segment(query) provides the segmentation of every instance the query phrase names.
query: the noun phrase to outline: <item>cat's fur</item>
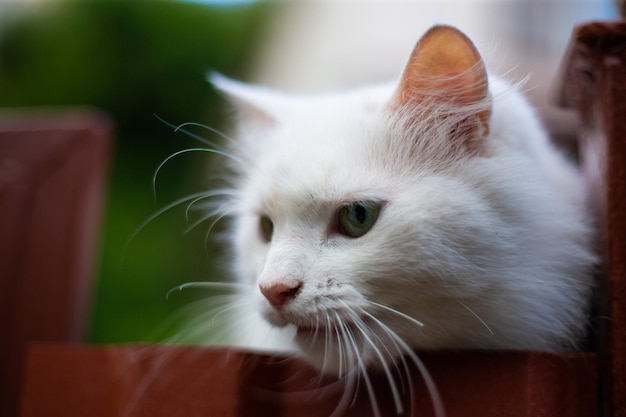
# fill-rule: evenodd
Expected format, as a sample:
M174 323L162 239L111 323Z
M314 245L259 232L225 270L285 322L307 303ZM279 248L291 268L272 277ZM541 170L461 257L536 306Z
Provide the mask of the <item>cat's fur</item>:
M214 76L211 81L239 108L240 120L232 151L235 177L224 208L232 217L233 266L242 286L245 320L232 327L242 344L282 346L283 339L268 340L267 325L291 329L298 353L313 366L326 373L343 374L351 369L388 364L412 349L457 348L559 350L575 349L585 334L594 260L592 235L579 174L549 142L534 113L516 87L486 73L481 59L470 41L454 28L439 26L429 31L417 46L399 83L319 96L292 96ZM348 237L337 225L338 212L348 204L363 201L380 202L381 211L372 228L360 237Z

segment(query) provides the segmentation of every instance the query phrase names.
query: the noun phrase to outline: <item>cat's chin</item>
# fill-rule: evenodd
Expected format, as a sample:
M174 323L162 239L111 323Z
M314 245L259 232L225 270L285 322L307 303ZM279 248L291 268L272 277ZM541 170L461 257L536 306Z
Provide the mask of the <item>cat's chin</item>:
M327 347L331 344L334 346L338 344L338 338L335 332L325 327L303 326L296 326L295 340L302 349L312 350L323 349Z
M342 377L355 370L374 369L385 367L381 362L382 357L385 357L385 361L395 361L389 354L389 350L379 347L379 353L386 352L378 356L370 349L366 338L363 334L352 329L353 324L344 324L343 333L335 328L298 326L295 335L295 341L298 348L300 358L321 373L330 376Z
M296 326L296 334L295 336L297 341L304 343L308 346L315 344L321 343L321 347L328 347L328 343L332 343L334 346L338 344L339 339L344 339L344 343L348 343L349 339L360 339L358 328L355 324L343 322L341 326L333 325L331 327L302 325Z
M305 339L314 339L321 334L325 335L326 330L318 327L306 326L300 326L296 328L296 338Z
M337 351L337 341L325 340L325 337L305 335L299 332L296 335L295 340L298 347L299 358L320 373L328 376L337 377L342 377L346 373L348 366L345 362L345 358L340 360Z

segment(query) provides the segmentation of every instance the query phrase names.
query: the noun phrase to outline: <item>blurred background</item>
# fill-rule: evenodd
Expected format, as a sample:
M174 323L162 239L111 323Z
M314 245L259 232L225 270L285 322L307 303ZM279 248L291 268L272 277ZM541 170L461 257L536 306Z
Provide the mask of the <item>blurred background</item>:
M175 330L167 326L175 312L206 293L195 291L177 292L166 298L169 290L186 282L227 279L220 264L225 250L207 234L211 220L184 233L203 213L193 212L187 220L184 204L153 217L171 203L212 186L211 177L219 174L219 161L205 153L188 153L170 160L161 171L153 193L152 175L160 163L177 151L203 145L167 125L194 121L228 132L228 108L206 81L207 71L218 71L230 77L291 91L322 91L396 79L416 40L432 23L454 23L475 40L490 69L516 81L529 76L525 89L544 115L551 115L550 96L573 25L582 21L615 19L616 15L611 1L594 0L358 1L173 1L0 1L0 108L95 107L109 114L116 125L116 142L111 169L89 336L90 341L98 343L159 341ZM195 133L219 143L219 138L204 129L190 129Z

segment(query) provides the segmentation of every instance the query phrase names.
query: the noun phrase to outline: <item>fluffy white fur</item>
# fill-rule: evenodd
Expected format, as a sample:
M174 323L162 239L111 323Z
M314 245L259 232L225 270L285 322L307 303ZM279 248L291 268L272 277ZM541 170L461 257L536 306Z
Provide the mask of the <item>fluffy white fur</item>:
M480 105L491 106L488 135L467 151L451 138L451 127L466 116L437 118L436 113L451 110L438 104L426 105L411 113L396 111L390 106L397 83L352 91L314 96L291 96L213 76L211 81L237 105L241 118L233 147L234 191L225 206L233 220L232 237L235 273L242 284L240 313L246 318L233 327L238 344L289 348L293 337L296 350L308 363L326 373L343 374L355 367L383 366L413 349L525 349L553 351L575 349L585 333L594 259L590 244L592 236L578 173L551 145L532 110L516 87L489 75L489 97ZM381 201L384 205L373 228L362 237L352 238L337 232L334 226L339 208L348 203L365 200ZM259 290L259 285L270 285L299 279L304 283L296 295L279 308L273 307ZM262 214L273 220L274 230L270 243L264 240L258 228ZM283 335L273 334L271 328L287 330Z

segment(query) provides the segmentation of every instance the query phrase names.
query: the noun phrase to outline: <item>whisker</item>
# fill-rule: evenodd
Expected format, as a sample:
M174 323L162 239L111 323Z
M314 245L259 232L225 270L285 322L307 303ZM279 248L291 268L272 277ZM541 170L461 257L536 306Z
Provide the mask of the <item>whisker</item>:
M320 326L320 314L316 315L316 330L313 336L312 344L316 343L318 337L323 337L324 343L324 351L323 360L320 372L317 373L316 381L316 385L321 385L323 381L327 363L326 359L329 354L329 325L330 321L327 312L326 315L326 325L323 326L324 336L321 335Z
M342 379L345 380L345 384L343 388L343 393L338 403L334 410L329 417L339 417L343 416L346 410L351 407L355 400L356 394L358 390L358 386L359 372L355 367L354 369L350 369Z
M184 343L207 344L218 337L212 329L214 328L212 320L214 313L220 310L223 306L233 304L246 299L239 293L222 295L213 295L209 297L194 301L179 309L165 321L155 333L151 339L158 340L164 343ZM228 328L226 326L220 326L219 330Z
M154 195L156 196L156 184L158 175L161 170L168 162L174 158L183 154L194 152L203 152L207 153L216 154L232 160L243 166L247 165L244 161L237 157L227 152L215 149L209 148L188 148L176 152L166 158L159 164L154 173L152 177L152 187Z
M433 379L424 364L414 351L404 340L373 315L364 310L363 313L379 325L383 330L387 331L387 334L397 342L402 349L409 357L420 373L425 384L431 400L436 417L445 417L445 410L439 392Z
M236 282L210 281L205 282L188 282L175 287L169 290L166 295L166 299L169 299L170 294L176 291L181 291L188 288L199 288L222 289L230 289L228 290L236 289L249 286L247 284L235 283Z
M194 135L190 132L183 128L189 126L193 126L202 128L211 132L217 135L223 139L231 143L234 143L234 140L230 137L217 129L211 127L200 123L194 122L186 122L179 125L175 128L175 132L180 131L188 135ZM203 139L205 143L215 146L209 140ZM198 138L194 137L195 135L191 137L193 137L200 140L204 138ZM170 127L174 127L171 124Z
M338 375L340 379L344 372L343 357L343 343L341 343L342 338L339 331L339 327L343 325L341 322L337 324L339 325L334 325L333 327L336 335L337 343L338 354L339 358L339 363L338 368L339 370ZM348 364L346 364L347 368Z
M197 198L201 196L206 194L205 190L204 192L195 193L174 201L170 203L158 210L141 223L133 232L125 243L123 252L125 253L128 248L130 244L139 233L149 224L158 217L168 211L186 202Z
M129 393L130 397L126 403L127 404L121 412L120 417L129 417L137 414L136 410L141 403L141 399L145 397L145 395L153 384L160 380L159 377L162 376L163 369L175 357L175 353L172 351L162 351L149 362L147 368L143 371L145 372L137 383L134 389ZM130 359L139 362L141 357L135 358L136 353L131 353ZM141 354L143 349L138 350L137 354Z
M311 343L313 346L316 342L319 334L319 326L320 320L319 315L320 314L316 315L316 322L315 329L316 329L313 335L313 339Z
M356 326L358 327L366 341L370 345L374 352L381 362L385 374L390 385L391 390L395 405L397 414L404 414L404 409L397 385L395 380L391 372L388 364L380 350L361 326L358 322L355 322Z
M235 310L242 307L250 304L250 302L248 301L242 301L238 303L230 303L227 305L214 312L211 322L212 324L216 322L219 317L220 319L222 315L230 311Z
M325 312L326 320L324 328L325 343L324 348L324 356L322 366L318 378L318 385L320 384L328 365L327 359L332 352L330 342L333 331L337 341L337 346L340 362L337 382L343 382L343 392L335 408L329 417L341 417L355 400L358 389L358 373L354 368L350 368L349 364L353 355L352 350L345 346L344 338L338 328L340 324L333 324L327 311ZM319 315L317 321L319 329Z
M189 203L185 211L185 217L188 221L190 217L190 212L193 206L199 202L213 197L220 196L235 196L237 193L231 190L213 190L215 191L207 192L201 196L195 199Z
M390 340L398 355L399 360L402 364L402 368L408 384L408 393L413 393L413 386L410 369L402 349L398 344L395 337L391 335L396 335L394 331L381 321L375 320L376 324L390 337ZM390 357L394 357L394 356L386 345L375 331L374 333L385 349ZM403 375L396 359L393 360L397 375ZM410 395L410 410L416 409L415 407L413 395ZM406 393L404 378L400 378L402 393ZM362 311L365 315L369 316L369 313Z
M399 391L388 364L379 348L370 336L365 324L358 314L348 304L341 300L342 304L345 306L352 318L352 321L364 339L371 347L373 351L380 361L386 376L389 382L396 408L397 414L404 414L404 408L400 396ZM386 347L384 343L381 343L385 348L393 361L393 357Z
M330 337L331 325L330 317L327 312L325 312L326 318L326 325L324 330L325 334L324 347L324 356L321 369L322 373L324 373L326 369L327 363L327 358L329 355L330 349L329 345L330 341Z
M338 348L345 352L345 356L346 356L344 369L340 369L343 378L348 378L348 384L345 388L341 398L335 410L337 412L346 408L354 406L357 399L360 383L360 374L361 370L359 367L351 365L358 363L359 353L346 342L346 338L344 334L345 330L345 326L341 319L338 317L339 324L333 325L336 333Z
M245 334L246 330L240 330L250 326L250 316L245 314L236 314L245 311L244 307L252 305L249 298L239 293L215 296L193 303L179 313L184 319L180 321L184 324L183 330L178 333L176 339L168 339L169 343L183 343L232 345L241 339L231 331L237 328Z
M204 243L205 251L208 252L210 238L209 238L212 231L216 224L222 220L224 218L231 214L231 212L225 211L223 213L218 216L215 217L215 218L209 226L206 233L205 234Z
M218 221L224 217L224 215L216 217L217 216L213 213L209 213L195 221L190 225L182 232L185 236L201 224L205 222L210 219L217 219L217 221L213 221L209 227L208 231L208 235L210 235L210 233L215 225L216 225ZM205 240L205 247L207 242Z
M360 371L359 375L361 375L365 384L369 399L370 399L370 404L375 417L382 417L375 394L373 386L365 365L359 353L357 344L351 331L344 325L341 328L342 334L352 346L353 351L356 355L357 365ZM341 323L341 320L336 312L337 318Z
M471 313L474 317L478 319L489 332L492 336L496 334L492 331L492 330L482 318L477 314L468 306L464 303L460 301L457 302L460 304Z
M205 235L205 248L209 247L208 246L209 237L213 229L221 220L225 218L236 212L233 208L230 208L225 205L220 205L213 208L213 211L209 211L208 213L192 223L183 231L184 236L189 233L201 224L213 218L213 220L209 226Z
M369 304L373 305L395 314L406 319L420 327L422 327L425 325L423 323L408 315L400 311L386 305L371 301L369 301Z
M398 354L399 359L402 364L402 366L404 373L407 377L411 374L407 362L404 357L403 352L400 346L399 346L394 338L391 338L391 342L395 350ZM395 369L398 375L402 375L402 373L397 360L394 360ZM379 336L377 336L385 348L390 357L395 357L388 348L386 343L383 343ZM389 327L385 325L382 329L388 336L390 332L393 332ZM401 380L401 384L402 392L406 394L406 389L403 378ZM412 381L409 376L408 380L409 388L409 392L413 391Z
M227 136L221 132L217 130L201 124L197 123L190 122L184 123L178 126L167 121L156 114L153 115L161 122L174 130L175 133L179 131L198 141L207 145L215 148L217 146L215 144L207 139L193 133L183 128L187 125L193 125L204 128L216 134L226 140L232 143L232 139Z

